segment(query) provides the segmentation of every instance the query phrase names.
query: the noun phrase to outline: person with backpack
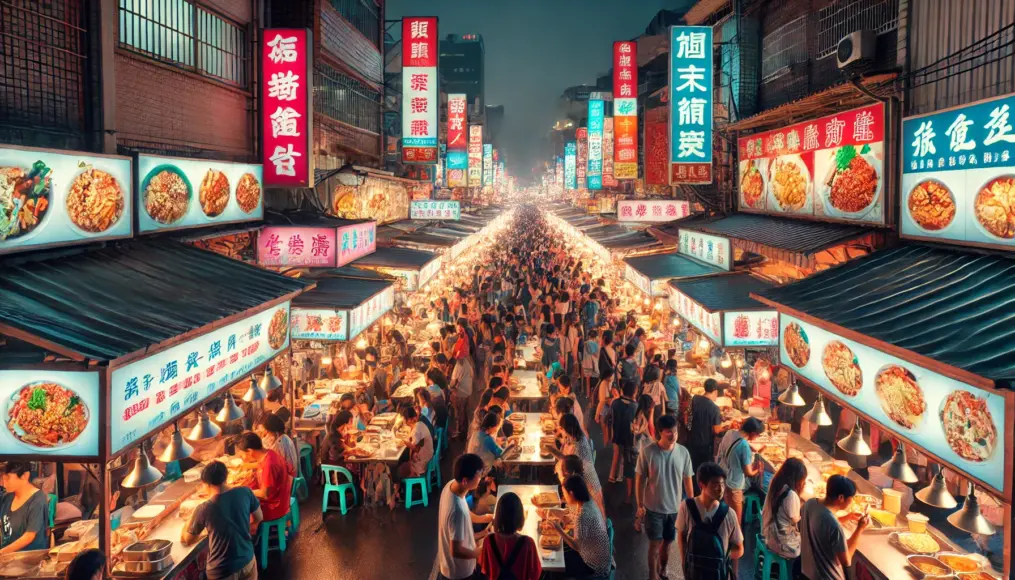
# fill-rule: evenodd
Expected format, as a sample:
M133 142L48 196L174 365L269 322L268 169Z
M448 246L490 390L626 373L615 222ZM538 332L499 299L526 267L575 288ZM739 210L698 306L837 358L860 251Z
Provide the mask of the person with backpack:
M717 452L716 461L728 472L725 501L736 514L738 520L743 524L744 493L749 486L749 478L758 476L764 468L760 460L754 461L754 453L750 443L764 432L764 422L754 417L748 417L744 422L739 430L731 430L727 432L721 441Z
M683 576L684 580L734 580L733 563L744 555L743 534L735 514L723 500L725 490L726 474L722 467L713 462L705 462L697 470L697 480L702 492L697 496L687 499L680 505L676 522L676 535L682 560Z
M524 526L525 518L524 508L520 499L515 493L509 492L500 497L497 502L492 526L494 531L483 544L479 559L479 567L488 580L538 580L542 572L541 561L534 540L530 537L517 533Z
M636 387L636 391L640 388L642 377L642 369L638 364L634 357L636 345L630 341L624 348L625 357L618 363L619 380L624 381L632 381Z

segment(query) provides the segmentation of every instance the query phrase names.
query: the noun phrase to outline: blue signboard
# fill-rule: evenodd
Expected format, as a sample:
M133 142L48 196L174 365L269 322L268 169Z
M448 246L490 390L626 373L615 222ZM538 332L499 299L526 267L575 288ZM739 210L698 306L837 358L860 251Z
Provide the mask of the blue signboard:
M455 169L460 169L464 170L468 168L468 155L466 151L451 150L446 153L446 167L448 170Z
M577 150L576 141L565 142L565 164L564 168L565 184L565 188L570 191L577 189Z
M1015 94L1003 97L903 120L903 157L901 231L903 236L923 239L948 240L975 245L1015 248L1015 206L1011 202L1015 185Z
M684 174L694 173L692 177L679 180L686 183L706 183L711 181L711 171L706 177L698 170L699 166L707 166L709 170L712 164L713 82L713 45L712 28L707 26L672 26L670 30L670 146L671 184L675 166L690 164L685 170Z
M588 106L588 167L586 177L588 190L602 190L603 140L604 118L605 114L604 101L600 100L590 100Z

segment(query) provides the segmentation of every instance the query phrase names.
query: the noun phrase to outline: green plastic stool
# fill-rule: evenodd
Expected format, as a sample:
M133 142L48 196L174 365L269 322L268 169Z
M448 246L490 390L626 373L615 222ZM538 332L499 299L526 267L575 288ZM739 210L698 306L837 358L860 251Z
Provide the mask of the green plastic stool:
M337 492L339 496L341 512L344 516L348 511L349 507L347 503L346 492L351 492L352 496L352 505L355 505L357 501L357 493L352 474L345 468L339 466L321 465L324 484L324 490L322 504L322 513L328 512L328 501L330 492ZM341 483L332 483L333 477L334 474L334 480L341 482L340 475L345 477L349 481Z
M263 570L267 567L267 561L269 550L274 549L284 553L287 547L286 536L286 526L290 519L290 514L286 514L285 516L271 521L263 521L260 526L257 537L257 541L260 554L260 563ZM277 547L273 548L270 546L272 529L276 532L277 540Z
M755 560L761 564L757 569L760 577L756 575L756 580L770 580L773 566L779 567L778 576L778 580L792 580L791 571L791 567L789 561L769 549L760 533L756 536L755 555Z
M299 451L299 459L300 475L307 481L309 481L313 473L313 447L303 442L300 442Z
M433 491L435 489L441 489L442 481L439 458L439 453L435 452L431 459L428 463L426 475L427 486L429 491Z
M55 524L55 518L58 499L57 495L53 494L48 494L48 527L53 528Z
M404 480L405 492L405 507L408 510L417 505L422 505L428 508L428 483L427 476L421 477L408 478ZM413 489L418 486L423 499L413 500Z
M436 436L436 442L435 453L442 456L448 445L446 438L446 433L445 429L441 427L437 427L435 430Z
M762 504L760 496L754 493L744 493L744 500L745 502L744 507L745 513L744 517L745 523L751 523L756 517L759 518L762 512Z
M306 480L303 475L298 475L293 478L293 492L292 497L301 501L306 500L309 496L309 488Z
M300 522L299 505L297 497L298 493L297 488L297 482L294 478L291 488L290 501L290 508L289 517L292 524L290 529L291 533L295 533L299 530Z

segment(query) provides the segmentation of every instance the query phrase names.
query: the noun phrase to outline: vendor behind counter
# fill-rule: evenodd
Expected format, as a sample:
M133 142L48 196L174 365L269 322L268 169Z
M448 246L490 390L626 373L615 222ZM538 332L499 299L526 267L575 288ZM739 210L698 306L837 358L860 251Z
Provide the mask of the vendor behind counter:
M48 522L48 498L46 494L31 483L30 463L14 461L6 464L2 471L2 482L5 492L0 499L0 554L33 550L48 550L50 546Z

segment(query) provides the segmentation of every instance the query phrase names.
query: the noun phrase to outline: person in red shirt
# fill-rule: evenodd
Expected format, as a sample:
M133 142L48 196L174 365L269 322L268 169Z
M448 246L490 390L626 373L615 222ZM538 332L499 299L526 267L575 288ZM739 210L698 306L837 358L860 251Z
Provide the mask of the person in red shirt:
M246 431L240 435L236 443L237 454L245 463L257 465L256 480L251 485L254 495L259 499L265 521L277 520L288 513L289 509L292 481L285 462L276 451L264 448L261 438L253 431Z
M487 537L480 554L479 565L486 578L496 579L501 577L501 569L509 569L517 580L539 580L542 570L541 561L533 538L517 533L524 526L525 514L521 500L516 494L508 492L498 499L492 524L495 533Z

